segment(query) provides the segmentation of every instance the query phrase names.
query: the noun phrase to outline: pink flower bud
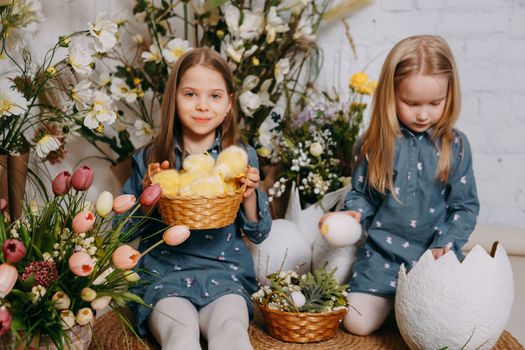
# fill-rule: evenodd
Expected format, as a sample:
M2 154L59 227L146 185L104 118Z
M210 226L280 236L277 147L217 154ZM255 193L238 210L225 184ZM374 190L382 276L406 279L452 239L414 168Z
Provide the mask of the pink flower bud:
M76 169L71 178L71 186L78 191L84 191L88 189L92 184L94 175L93 170L89 167L84 165Z
M175 246L180 244L184 242L190 235L190 231L187 226L183 225L176 225L178 226L173 226L169 228L165 231L163 235L163 239L166 244L171 246Z
M6 211L8 202L7 204L7 202L6 199L2 198L0 200L0 210L1 212Z
M52 184L52 190L55 196L60 196L65 194L70 191L71 183L71 174L67 171L62 171L53 179Z
M96 291L91 288L87 287L86 287L81 290L81 299L87 302L90 302L94 300L97 296L97 295Z
M125 194L123 195L117 196L113 201L113 210L115 213L120 214L124 213L130 209L135 205L136 201L136 199L134 195L129 194Z
M9 239L4 242L3 247L3 253L5 258L8 263L16 263L25 257L26 253L26 249L24 245L21 240L15 239Z
M115 250L112 255L112 261L116 268L124 270L129 270L136 266L140 258L140 253L136 250L127 245L122 245Z
M1 306L0 309L0 337L4 335L9 331L12 320L12 316L5 306Z
M94 268L94 262L90 255L85 252L76 252L71 255L68 262L70 270L77 276L88 276L93 272Z
M74 232L78 234L80 233L84 233L90 230L93 226L95 222L95 217L93 213L89 211L83 211L76 214L72 221L72 225L71 225Z
M16 282L18 277L18 273L17 269L13 266L7 263L0 264L0 298L5 298L10 292L14 286Z
M160 184L156 183L158 184L153 184L149 186L143 191L141 196L140 197L140 204L144 206L151 206L155 205L160 198L162 194L162 190L161 189Z

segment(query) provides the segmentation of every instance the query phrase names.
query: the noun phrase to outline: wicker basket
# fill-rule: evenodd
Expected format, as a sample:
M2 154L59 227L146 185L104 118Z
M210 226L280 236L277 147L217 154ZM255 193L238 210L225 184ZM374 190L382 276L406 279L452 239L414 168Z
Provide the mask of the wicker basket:
M268 328L269 334L273 337L280 340L297 343L306 343L322 341L334 337L338 330L341 321L347 313L347 309L343 309L325 313L300 313L284 312L276 310L272 310L261 304L257 303L258 307L262 312Z
M162 195L158 203L158 208L162 219L166 224L173 225L186 225L190 229L211 229L224 227L231 224L235 221L246 186L244 185L234 192L222 193L210 196L199 195L191 196L168 196ZM148 173L151 168L148 167Z

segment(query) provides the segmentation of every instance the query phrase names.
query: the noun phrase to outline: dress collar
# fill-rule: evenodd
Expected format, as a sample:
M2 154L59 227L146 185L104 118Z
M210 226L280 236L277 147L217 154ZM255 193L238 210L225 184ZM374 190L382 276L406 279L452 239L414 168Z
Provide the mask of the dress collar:
M222 135L221 131L218 127L216 130L215 139L213 145L206 152L211 153L215 150L218 154L220 151ZM182 147L176 137L175 139L175 150L181 154L182 154Z

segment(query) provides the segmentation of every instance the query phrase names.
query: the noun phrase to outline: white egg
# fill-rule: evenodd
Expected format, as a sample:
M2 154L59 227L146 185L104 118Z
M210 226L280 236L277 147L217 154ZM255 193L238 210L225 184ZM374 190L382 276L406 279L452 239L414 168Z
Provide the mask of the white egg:
M502 246L498 245L495 256L491 256L479 246L475 246L460 264L454 253L450 252L436 260L428 249L408 273L403 264L399 272L395 301L395 313L400 332L410 349L438 349L446 347L450 349L480 350L491 349L497 342L509 318L514 296L514 287L512 269L507 255Z
M346 247L355 244L360 239L362 232L361 225L354 218L347 214L340 212L330 215L323 223L321 229L321 233L324 239L331 245L335 247Z
M301 308L306 302L306 299L303 293L298 291L295 291L290 294L292 300L294 304L297 308Z

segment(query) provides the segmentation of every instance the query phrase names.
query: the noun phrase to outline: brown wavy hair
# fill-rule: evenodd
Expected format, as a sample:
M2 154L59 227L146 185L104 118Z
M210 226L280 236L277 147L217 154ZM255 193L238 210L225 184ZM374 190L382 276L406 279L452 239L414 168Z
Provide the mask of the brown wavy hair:
M171 168L176 166L175 139L181 145L184 153L184 147L182 135L182 126L177 112L176 99L176 91L182 77L187 70L197 65L200 65L215 71L221 74L224 80L231 103L231 107L220 127L222 137L221 142L221 150L240 141L235 108L236 104L236 96L234 88L234 76L229 66L224 58L217 52L209 48L195 48L187 52L179 58L172 69L167 81L162 101L161 110L161 128L153 140L151 146L151 152L149 158L149 162L161 162L165 160L169 160Z
M454 137L453 128L458 118L460 109L460 91L456 65L450 48L444 39L438 36L426 35L419 35L406 38L395 45L388 55L382 68L372 103L370 124L364 135L357 162L368 160L368 186L383 194L388 190L393 193L393 174L396 138L400 135L400 128L396 113L395 92L401 80L408 76L417 74L445 76L448 80L447 93L443 115L433 128L432 137L440 149L440 155L436 172L436 178L445 183L448 179L451 163L451 143Z

